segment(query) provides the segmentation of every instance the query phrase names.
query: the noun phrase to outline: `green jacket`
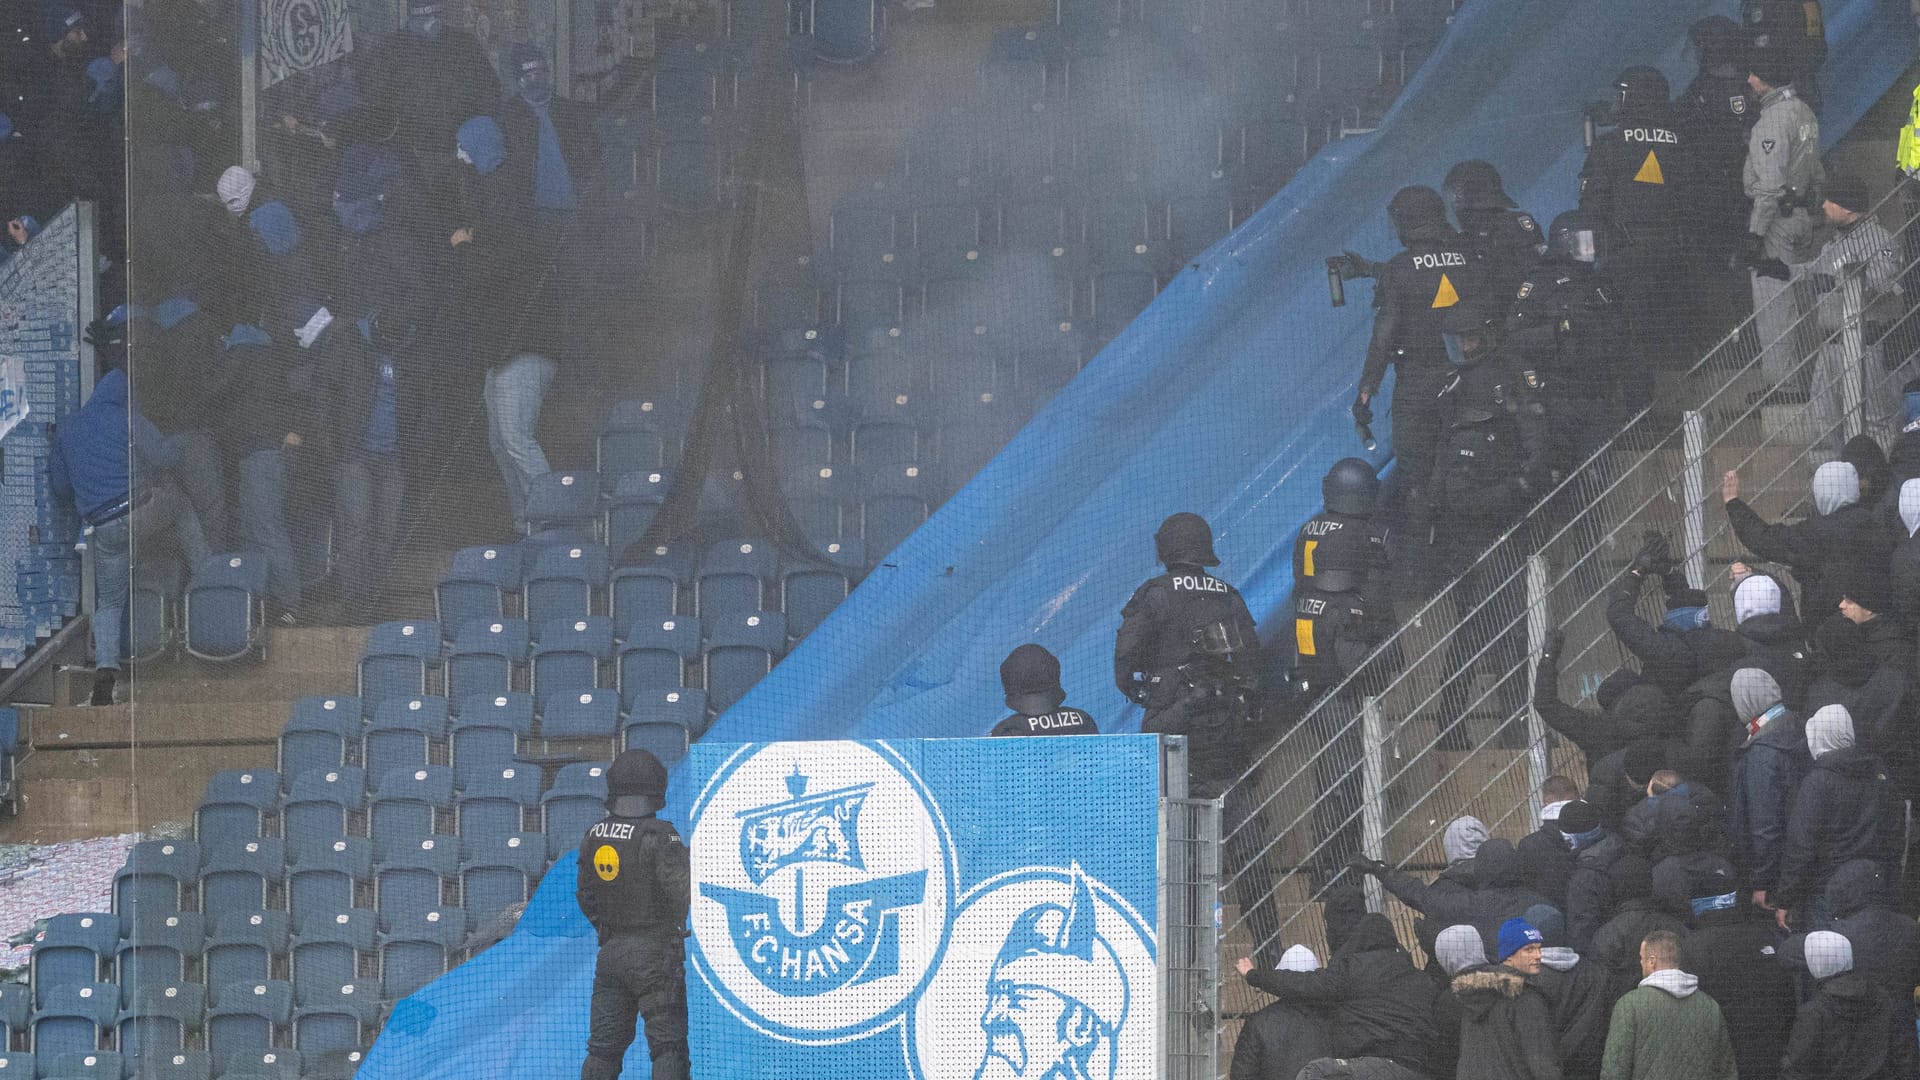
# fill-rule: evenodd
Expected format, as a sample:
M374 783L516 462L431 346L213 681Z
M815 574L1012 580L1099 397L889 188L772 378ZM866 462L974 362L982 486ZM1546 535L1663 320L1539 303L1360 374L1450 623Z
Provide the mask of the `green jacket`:
M1600 1080L1738 1080L1733 1047L1718 1003L1699 990L1695 976L1670 968L1648 977L1615 1004L1604 1054Z

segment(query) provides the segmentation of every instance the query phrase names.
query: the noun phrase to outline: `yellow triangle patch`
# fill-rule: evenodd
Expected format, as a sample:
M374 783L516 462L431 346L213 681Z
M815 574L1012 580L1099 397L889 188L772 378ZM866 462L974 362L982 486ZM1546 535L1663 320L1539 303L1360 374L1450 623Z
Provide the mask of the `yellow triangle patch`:
M1650 150L1640 169L1633 178L1636 182L1664 185L1664 174L1660 164L1654 152Z
M1431 309L1440 309L1452 307L1461 302L1458 294L1447 275L1443 274L1431 305Z

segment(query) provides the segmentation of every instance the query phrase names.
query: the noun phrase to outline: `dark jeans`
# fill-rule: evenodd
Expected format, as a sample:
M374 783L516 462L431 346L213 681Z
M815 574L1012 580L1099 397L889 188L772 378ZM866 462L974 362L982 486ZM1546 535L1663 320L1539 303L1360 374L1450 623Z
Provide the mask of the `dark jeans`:
M349 618L360 622L372 618L396 544L404 489L404 474L397 454L351 451L338 463L336 473L336 532L339 555L338 571Z
M581 1070L581 1080L613 1080L620 1075L624 1056L634 1039L636 1018L643 1018L654 1080L691 1080L683 942L677 938L665 939L632 934L612 937L600 946L595 972L587 1058Z
M268 592L276 603L287 609L297 608L301 602L301 578L288 532L284 509L288 483L286 451L278 447L256 450L241 461L239 491L239 513L242 535L247 549L262 553L268 559Z
M211 554L196 514L186 498L171 487L155 485L139 491L140 505L121 517L94 527L89 540L94 559L96 603L91 625L95 667L119 670L124 647L123 628L129 600L133 550L137 545L142 563L150 566L164 554L156 548L176 548L187 564L188 577Z

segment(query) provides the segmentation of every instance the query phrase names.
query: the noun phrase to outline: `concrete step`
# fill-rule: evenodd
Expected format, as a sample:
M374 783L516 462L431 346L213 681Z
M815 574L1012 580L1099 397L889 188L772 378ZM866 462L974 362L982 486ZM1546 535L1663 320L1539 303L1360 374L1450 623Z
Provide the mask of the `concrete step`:
M26 757L20 767L21 793L19 815L0 819L0 843L50 843L150 829L160 824L189 822L210 778L222 769L271 767L275 756L271 744L215 748L195 747L142 748L137 750L40 750Z
M268 699L240 702L185 703L147 700L143 694L136 702L102 707L72 706L30 709L23 713L27 744L41 750L80 749L116 749L179 746L209 747L275 743L291 711L292 699Z
M259 663L208 664L186 657L148 663L133 670L129 698L141 704L174 703L212 704L287 701L314 694L351 693L357 684L357 667L366 636L365 627L301 627L269 630L266 636L266 659ZM62 701L69 704L85 700L83 693Z

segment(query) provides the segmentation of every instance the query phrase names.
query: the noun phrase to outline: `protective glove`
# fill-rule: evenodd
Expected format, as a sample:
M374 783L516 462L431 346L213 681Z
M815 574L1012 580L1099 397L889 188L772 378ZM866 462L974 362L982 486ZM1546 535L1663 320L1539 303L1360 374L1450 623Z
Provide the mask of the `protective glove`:
M1643 534L1643 544L1629 565L1629 572L1639 577L1662 577L1673 567L1673 560L1666 535L1650 530Z
M1750 265L1758 276L1784 281L1791 281L1791 270L1782 260L1769 258L1756 261Z
M1342 280L1352 280L1358 278L1375 278L1381 266L1350 250L1343 251L1344 264L1342 268Z
M1143 680L1135 679L1124 692L1127 698L1136 704L1144 706L1148 699L1147 685Z
M1351 404L1351 414L1357 426L1371 426L1374 420L1374 413L1369 404L1357 399Z
M1351 859L1348 864L1348 868L1358 874L1377 876L1383 875L1392 868L1382 860L1371 859L1363 855Z

